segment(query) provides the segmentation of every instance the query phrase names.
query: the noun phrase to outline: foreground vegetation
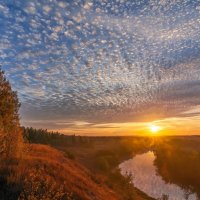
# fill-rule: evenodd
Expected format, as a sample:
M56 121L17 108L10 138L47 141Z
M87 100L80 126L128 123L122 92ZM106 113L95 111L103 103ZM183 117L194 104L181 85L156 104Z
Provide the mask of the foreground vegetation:
M131 157L135 154L145 152L149 148L151 144L151 140L149 138L135 137L129 138L131 137L86 137L70 135L70 136L60 134L46 131L48 130L38 130L31 128L24 128L24 139L30 143L47 144L52 146L60 151L64 152L65 156L80 163L88 169L94 174L96 178L101 184L106 185L111 189L117 193L118 198L123 199L152 199L132 186L131 182L131 177L123 177L120 173L118 166L122 161Z
M20 105L18 101L16 92L13 92L9 83L6 79L4 73L0 68L0 195L1 199L12 199L17 197L19 192L17 183L20 178L20 174L21 173L17 174L16 170L20 163L22 158L22 133L19 122L18 112Z

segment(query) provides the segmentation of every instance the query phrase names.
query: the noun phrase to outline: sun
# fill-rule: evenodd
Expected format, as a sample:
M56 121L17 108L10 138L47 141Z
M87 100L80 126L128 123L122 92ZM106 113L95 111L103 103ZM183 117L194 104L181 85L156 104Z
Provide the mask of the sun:
M149 127L150 131L154 134L157 134L161 129L161 127L156 125L150 125Z

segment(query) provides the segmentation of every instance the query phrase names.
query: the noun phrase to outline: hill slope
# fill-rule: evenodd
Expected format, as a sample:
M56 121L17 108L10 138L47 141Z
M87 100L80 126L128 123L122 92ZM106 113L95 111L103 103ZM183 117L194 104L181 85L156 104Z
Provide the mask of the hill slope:
M101 185L89 171L75 162L65 157L63 153L59 151L48 146L31 144L32 145L28 145L28 149L27 156L23 159L25 163L26 168L21 168L24 172L23 189L20 195L20 199L31 199L34 197L37 199L67 199L98 200L103 200L107 199L112 200L117 200L118 198L115 193L111 191L108 187Z
M85 169L89 174L93 174L92 179L99 185L104 185L105 188L108 188L116 193L115 198L123 200L152 200L154 199L147 196L147 195L140 191L132 185L131 181L131 177L123 177L118 169L118 165L125 160L133 156L138 153L145 152L148 146L149 146L150 142L148 138L141 138L135 137L131 138L121 137L89 137L73 136L75 135L68 136L56 133L50 132L46 130L29 128L24 128L24 139L30 143L44 144L52 146L68 158L73 159L73 161L69 160L69 162L78 163L78 165ZM76 181L76 177L74 180Z

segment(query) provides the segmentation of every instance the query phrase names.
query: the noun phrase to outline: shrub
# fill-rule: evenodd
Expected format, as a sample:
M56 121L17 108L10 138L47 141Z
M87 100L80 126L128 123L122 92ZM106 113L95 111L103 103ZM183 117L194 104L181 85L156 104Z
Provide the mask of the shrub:
M104 156L101 156L96 158L96 163L95 164L97 168L103 171L108 171L110 168L110 166L107 160Z
M75 158L74 154L68 151L65 151L65 156L70 159L73 160L75 160Z

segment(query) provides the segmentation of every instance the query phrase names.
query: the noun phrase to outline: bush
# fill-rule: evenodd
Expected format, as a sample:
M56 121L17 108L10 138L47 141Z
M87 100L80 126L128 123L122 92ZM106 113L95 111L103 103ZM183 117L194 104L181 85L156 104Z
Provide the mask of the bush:
M70 159L73 160L75 160L75 158L74 154L68 151L65 151L65 156Z
M104 156L101 156L96 158L96 163L95 164L97 168L103 171L108 171L110 168L110 166L108 162Z

